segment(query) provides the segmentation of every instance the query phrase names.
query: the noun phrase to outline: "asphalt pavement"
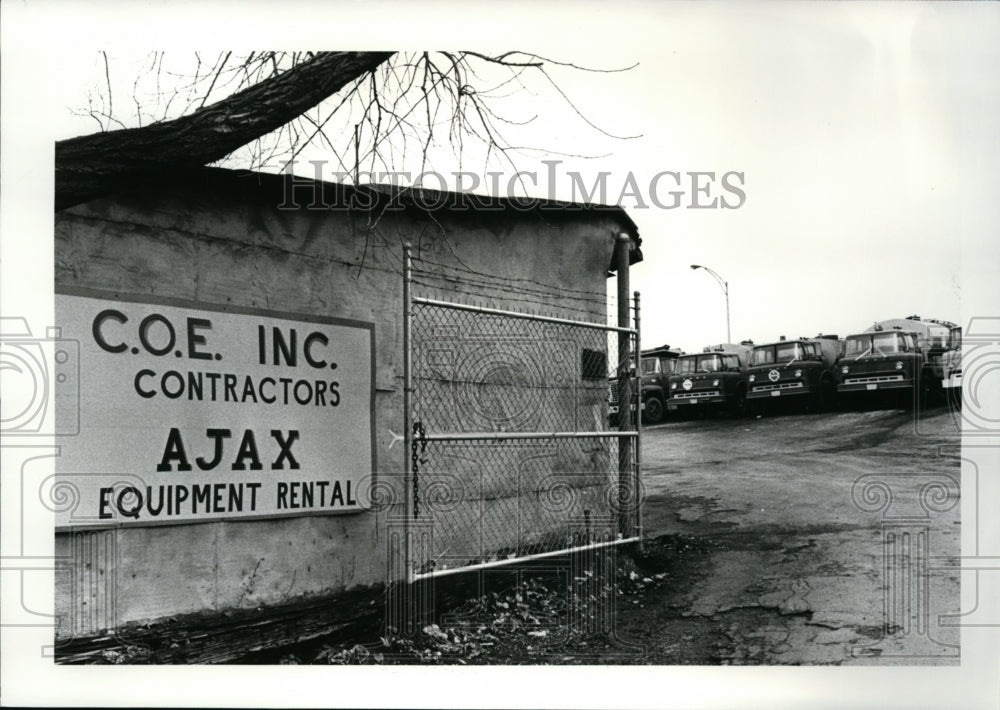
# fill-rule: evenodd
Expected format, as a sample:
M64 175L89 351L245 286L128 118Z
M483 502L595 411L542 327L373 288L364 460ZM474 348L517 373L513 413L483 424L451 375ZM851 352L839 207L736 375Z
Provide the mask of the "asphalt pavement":
M644 525L650 549L689 540L686 564L671 571L675 579L645 601L643 610L620 609L619 627L624 639L644 646L652 663L778 664L900 664L945 665L959 663L959 632L954 615L959 611L960 470L958 425L946 407L917 412L903 410L849 411L740 419L714 418L670 422L643 430Z

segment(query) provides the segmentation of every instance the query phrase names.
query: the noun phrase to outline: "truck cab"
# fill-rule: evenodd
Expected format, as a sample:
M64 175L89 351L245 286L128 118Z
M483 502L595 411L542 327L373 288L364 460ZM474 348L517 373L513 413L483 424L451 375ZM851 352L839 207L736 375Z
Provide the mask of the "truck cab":
M723 344L706 347L702 353L681 356L676 361L674 374L668 378L669 385L667 408L670 413L723 408L737 415L742 414L745 406L747 386L746 374L749 361L750 346Z
M887 392L912 403L914 397L926 398L940 393L944 373L942 356L948 348L949 330L953 324L911 316L904 319L892 319L876 323L863 333L850 335L845 339L844 354L839 364L840 383L837 391L843 395L868 397Z
M840 362L841 382L838 387L838 393L846 395L903 390L912 395L914 386L920 383L925 364L924 355L917 346L915 333L896 330L851 335L846 338L844 355Z
M942 387L950 404L960 410L962 403L961 389L962 385L962 326L953 326L949 331L948 348L941 356L942 376Z
M814 338L785 339L753 348L747 375L748 388L747 405L751 411L761 410L776 402L789 400L804 407L823 409L832 406L837 390L836 363L840 355L841 341L836 335L820 335Z
M681 351L666 345L642 351L641 383L643 420L651 425L662 422L666 417L667 382L674 369L677 358L681 355ZM609 414L612 424L616 424L619 414L619 404L618 381L612 378L609 384Z

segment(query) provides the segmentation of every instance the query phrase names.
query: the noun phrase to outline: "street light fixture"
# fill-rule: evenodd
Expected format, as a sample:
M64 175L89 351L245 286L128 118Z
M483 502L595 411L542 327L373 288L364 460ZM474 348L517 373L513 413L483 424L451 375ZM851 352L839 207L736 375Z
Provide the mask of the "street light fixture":
M728 283L717 273L708 267L701 265L690 265L691 270L703 269L712 275L723 289L725 295L726 303L727 338L727 343L731 343L730 326L729 297L728 288Z

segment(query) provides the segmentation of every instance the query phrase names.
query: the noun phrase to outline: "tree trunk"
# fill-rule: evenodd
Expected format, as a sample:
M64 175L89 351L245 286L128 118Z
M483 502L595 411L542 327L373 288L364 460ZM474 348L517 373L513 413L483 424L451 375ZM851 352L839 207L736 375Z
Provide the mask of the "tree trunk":
M264 81L186 116L137 128L98 133L56 142L55 152L55 210L61 209L109 194L124 187L131 187L144 180L190 170L220 159L246 144L280 127L335 93L352 81L373 70L392 56L393 52L325 52L273 78Z

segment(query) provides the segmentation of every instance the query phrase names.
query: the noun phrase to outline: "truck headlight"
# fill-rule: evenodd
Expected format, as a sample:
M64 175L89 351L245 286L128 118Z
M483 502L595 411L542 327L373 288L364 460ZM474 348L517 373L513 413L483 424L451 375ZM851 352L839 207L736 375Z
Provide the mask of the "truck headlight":
M899 370L903 369L903 362L898 360L895 364L895 370Z
M845 366L842 366L841 371L842 374L848 374L849 370L849 368L847 365L843 365Z
M672 390L676 390L677 386L677 384L675 383L671 383L670 388Z
M756 378L756 376L752 374L750 376L749 374L748 381L751 382L755 382Z
M716 379L714 380L713 381L712 386L715 387L719 386L719 381L720 380Z
M794 371L794 376L797 377L801 377L802 375L802 370L800 369L798 369Z

